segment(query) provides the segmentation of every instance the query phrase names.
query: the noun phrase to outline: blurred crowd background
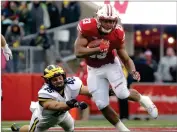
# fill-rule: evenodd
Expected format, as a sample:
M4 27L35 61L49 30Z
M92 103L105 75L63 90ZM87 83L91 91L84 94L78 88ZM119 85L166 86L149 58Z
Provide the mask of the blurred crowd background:
M24 1L1 1L1 32L5 37L13 53L13 57L14 57L12 61L6 62L2 54L2 73L30 72L41 73L44 67L50 63L54 63L64 65L69 73L76 73L79 68L79 62L82 61L74 58L73 51L73 47L74 43L77 33L76 29L77 23L81 18L82 12L80 2L71 1L34 1L30 2ZM129 55L133 58L136 65L137 69L141 73L142 77L142 82L153 82L157 81L166 82L176 82L177 73L176 72L177 63L176 60L176 30L175 26L171 25L134 25L133 28L133 42L135 42L128 45L133 45L134 49L134 53ZM163 39L164 45L164 53L162 56L160 53L160 43ZM125 33L129 25L123 25L125 29ZM161 32L162 28L163 26L163 35Z
M9 46L12 50L13 55L13 59L7 62L1 53L1 70L3 74L14 73L42 73L45 66L52 64L57 64L64 67L68 74L73 74L80 77L86 86L87 72L87 66L83 59L77 59L73 53L74 42L76 38L77 34L76 28L79 20L88 17L93 17L94 15L92 10L92 15L89 16L87 10L87 6L84 6L84 2L70 1L36 1L1 1L1 32L4 36ZM177 48L177 40L176 25L138 25L122 24L125 30L127 50L134 62L137 70L141 75L141 82L156 82L173 83L177 82L177 56L176 52ZM134 82L131 76L129 75L124 66L122 66L123 69L128 82L128 87L133 82ZM82 120L88 120L90 112L88 108L82 116ZM90 98L78 97L78 99L87 101L90 105ZM121 112L126 112L124 117L120 118L127 118L126 108ZM127 101L123 101L124 108L126 106Z

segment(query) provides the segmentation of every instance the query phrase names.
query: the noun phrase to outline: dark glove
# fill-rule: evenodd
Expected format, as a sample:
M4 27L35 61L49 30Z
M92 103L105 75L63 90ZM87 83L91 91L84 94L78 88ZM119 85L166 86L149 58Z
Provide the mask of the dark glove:
M77 107L82 110L87 108L88 106L83 100L82 102L78 102L78 106Z
M76 106L78 102L76 99L75 99L73 99L66 102L66 104L71 108L78 107Z

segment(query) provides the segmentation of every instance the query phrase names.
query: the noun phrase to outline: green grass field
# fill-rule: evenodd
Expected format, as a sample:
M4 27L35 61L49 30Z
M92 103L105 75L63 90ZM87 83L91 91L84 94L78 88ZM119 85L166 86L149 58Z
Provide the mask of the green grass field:
M144 120L138 121L130 120L128 121L124 121L125 125L130 128L134 128L138 127L138 128L142 127L157 128L164 128L168 127L173 128L177 128L177 121L163 120L150 120L148 121ZM108 121L104 120L91 120L87 121L76 121L75 126L78 127L112 127L112 126ZM6 131L7 132L7 127L8 128L10 128L11 124L15 122L16 123L20 126L27 124L29 124L29 121L3 121L1 125L2 129L2 131Z

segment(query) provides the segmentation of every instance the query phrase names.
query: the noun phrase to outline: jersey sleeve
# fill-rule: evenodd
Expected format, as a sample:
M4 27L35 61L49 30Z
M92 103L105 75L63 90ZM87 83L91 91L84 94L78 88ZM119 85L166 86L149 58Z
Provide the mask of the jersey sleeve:
M118 25L117 27L116 25L116 32L118 40L120 43L121 44L123 44L125 40L125 34L124 30L122 26Z
M82 26L82 24L83 26L82 21L80 21L77 26L77 30L82 34L83 31Z
M83 35L87 35L91 32L90 29L94 24L94 20L90 18L84 18L86 19L82 19L79 23L77 27L77 30Z
M49 85L42 85L44 86L40 89L42 90L39 90L38 95L38 101L45 101L51 99L55 100L56 99L54 95L53 96L54 90L51 89L47 86Z
M72 98L76 98L79 94L80 90L82 86L82 80L81 82L80 78L76 77L71 77L73 78L68 78L67 81L69 87L71 91L71 96Z

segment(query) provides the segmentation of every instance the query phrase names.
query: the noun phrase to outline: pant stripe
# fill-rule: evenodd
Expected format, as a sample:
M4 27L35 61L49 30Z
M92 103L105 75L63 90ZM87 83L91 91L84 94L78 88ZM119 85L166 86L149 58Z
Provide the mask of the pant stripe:
M35 129L38 122L39 122L38 118L35 118L34 123L32 125L30 130L28 131L30 132L34 132Z

